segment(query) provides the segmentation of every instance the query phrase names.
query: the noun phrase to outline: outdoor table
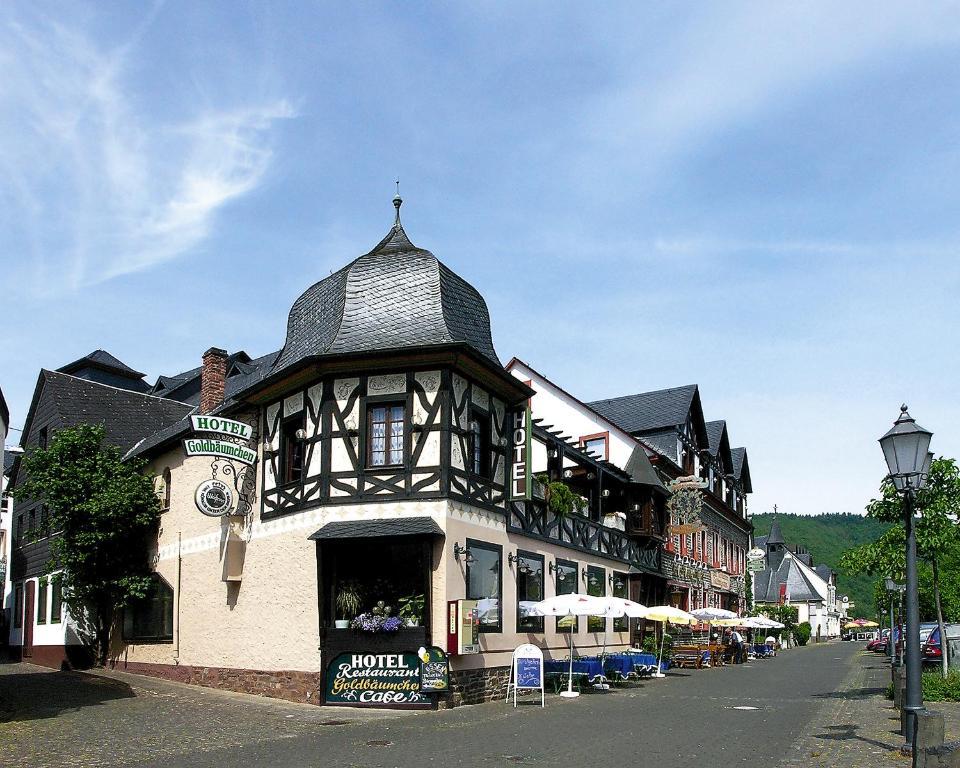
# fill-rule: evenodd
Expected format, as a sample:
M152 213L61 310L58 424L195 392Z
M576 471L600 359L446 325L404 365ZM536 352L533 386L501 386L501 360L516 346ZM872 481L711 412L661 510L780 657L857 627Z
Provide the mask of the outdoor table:
M633 656L628 654L610 654L605 658L603 666L605 671L610 670L615 671L624 677L635 672L635 666L637 662Z
M604 679L603 666L599 658L591 657L573 660L572 669L574 674L585 675L592 682L596 680L601 681ZM567 674L570 668L569 661L557 660L544 661L544 671L549 672Z
M631 658L635 671L637 667L657 668L657 657L651 653L632 651L628 651L625 655Z

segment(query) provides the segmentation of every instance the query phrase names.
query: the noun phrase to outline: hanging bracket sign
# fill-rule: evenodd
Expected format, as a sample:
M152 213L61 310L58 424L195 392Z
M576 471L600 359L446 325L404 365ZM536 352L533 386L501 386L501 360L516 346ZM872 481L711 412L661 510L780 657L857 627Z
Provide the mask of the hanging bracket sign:
M184 449L187 456L214 456L237 461L250 466L257 464L257 452L237 443L227 442L215 439L201 438L188 438L183 441Z
M512 414L511 444L510 497L516 500L529 500L531 496L531 466L532 422L531 409L527 407Z
M208 415L192 415L191 420L193 430L197 432L214 432L229 437L249 440L252 435L252 429L250 425L239 421Z

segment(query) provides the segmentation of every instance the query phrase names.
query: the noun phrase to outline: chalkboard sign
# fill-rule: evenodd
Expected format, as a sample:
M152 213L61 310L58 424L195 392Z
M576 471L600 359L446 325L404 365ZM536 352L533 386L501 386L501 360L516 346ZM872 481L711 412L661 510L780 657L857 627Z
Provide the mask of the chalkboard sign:
M446 653L436 646L428 648L420 648L418 654L420 661L420 689L422 693L446 693L449 688L449 667Z
M544 706L543 654L540 648L531 644L524 644L514 649L511 670L511 680L507 688L507 699L509 699L511 687L514 695L514 706L517 707L517 691L521 689L530 690L540 689L541 695L541 706Z
M516 687L522 689L539 688L543 685L542 672L542 659L526 657L518 657L516 661Z

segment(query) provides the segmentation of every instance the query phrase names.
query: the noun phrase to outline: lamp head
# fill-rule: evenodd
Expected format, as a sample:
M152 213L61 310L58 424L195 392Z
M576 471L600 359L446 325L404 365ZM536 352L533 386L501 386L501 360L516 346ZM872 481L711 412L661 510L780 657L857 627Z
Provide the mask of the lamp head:
M919 476L927 462L927 455L932 433L918 425L908 412L906 404L901 407L901 413L891 429L879 440L888 468L890 476L898 491L902 492L910 488L918 488Z

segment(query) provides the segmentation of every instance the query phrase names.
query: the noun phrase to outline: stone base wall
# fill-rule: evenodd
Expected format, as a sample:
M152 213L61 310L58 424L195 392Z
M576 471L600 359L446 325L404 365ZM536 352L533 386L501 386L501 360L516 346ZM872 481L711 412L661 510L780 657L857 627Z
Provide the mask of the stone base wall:
M120 671L146 675L191 684L277 698L302 703L321 704L322 674L299 671L268 671L232 668L206 667L128 662L119 662L113 667Z
M450 705L455 706L462 704L474 704L505 698L512 667L506 666L464 670L450 670Z
M33 645L30 656L24 655L22 646L10 646L8 650L8 658L13 661L20 661L59 670L86 669L92 666L93 660L91 653L85 646L75 645Z

